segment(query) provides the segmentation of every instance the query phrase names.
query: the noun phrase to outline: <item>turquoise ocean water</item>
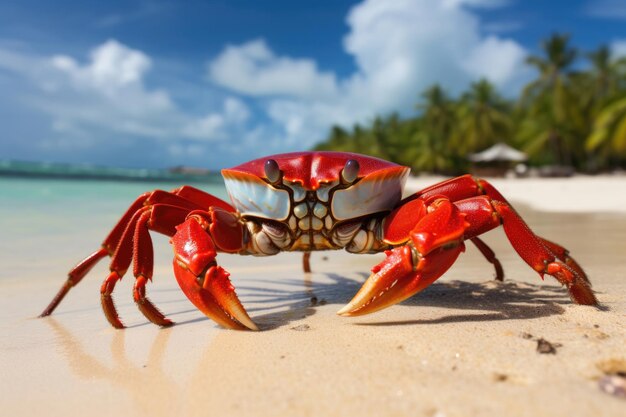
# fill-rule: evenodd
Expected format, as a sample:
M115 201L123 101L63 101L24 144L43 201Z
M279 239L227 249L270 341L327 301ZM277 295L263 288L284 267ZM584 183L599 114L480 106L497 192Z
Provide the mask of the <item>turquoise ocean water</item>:
M0 177L0 270L0 278L9 278L27 275L29 269L36 268L38 263L54 252L54 258L64 259L64 264L70 259L74 261L96 249L102 240L135 198L146 191L157 189L169 190L182 185L172 182L144 182L97 180L47 179L28 178ZM223 183L213 182L206 184L192 184L227 201L228 199Z
M156 189L170 190L184 184L173 183L85 180L10 178L0 178L0 228L5 236L11 232L19 232L18 228L31 229L45 220L62 228L68 222L75 221L83 217L91 217L95 223L100 223L100 216L116 218L142 193ZM227 193L222 183L193 184L192 185L228 201Z
M157 189L171 190L185 183L170 182L144 182L97 180L49 179L0 177L0 209L14 208L24 208L24 206L45 207L49 209L56 207L65 208L68 204L78 209L82 206L97 205L95 206L116 204L122 202L130 203L139 195L146 191ZM192 183L191 185L213 194L221 198L228 198L222 182L216 181L209 183Z

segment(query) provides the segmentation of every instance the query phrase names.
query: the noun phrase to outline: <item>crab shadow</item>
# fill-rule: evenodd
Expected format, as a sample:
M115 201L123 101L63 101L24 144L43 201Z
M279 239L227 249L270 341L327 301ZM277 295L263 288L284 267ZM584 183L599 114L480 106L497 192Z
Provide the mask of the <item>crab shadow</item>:
M565 312L564 304L568 306L571 302L564 288L552 285L538 285L511 280L499 281L473 282L455 280L436 282L420 293L399 304L414 307L416 316L422 315L427 307L451 312L434 318L431 311L426 315L430 318L399 321L375 321L375 314L367 316L367 322L362 321L361 317L352 318L354 325L374 326L421 325L502 320L529 319L559 315ZM321 279L312 280L310 276L303 281L296 279L282 281L283 287L279 289L267 288L263 284L271 284L270 280L256 280L240 287L246 294L251 306L247 311L254 313L253 318L262 329L266 330L289 325L292 321L301 320L316 314L319 308L328 305L344 305L353 297L362 284L361 280L334 273L317 274ZM361 273L363 281L369 274Z
M369 326L426 325L452 323L528 319L559 315L565 312L564 306L571 304L566 290L560 286L528 283L513 280L476 282L444 279L433 284L421 292L398 305L413 307L416 319L397 321L377 320L377 313L361 317L345 318L335 317L340 320L350 320L354 325ZM271 330L287 326L313 316L321 309L329 305L343 306L354 296L369 275L365 273L345 275L334 273L306 274L280 280L280 286L275 280L267 279L247 280L236 285L246 309L261 330ZM158 303L164 308L168 317L174 318L177 326L203 322L214 323L204 315L188 318L189 314L198 311L194 308L176 308L168 312L167 304L180 304L181 298L176 298ZM129 329L153 325L146 321L129 325ZM153 289L153 292L179 292L179 288ZM433 318L432 307L443 313ZM425 315L429 318L418 318Z
M453 280L447 282L445 278L398 305L409 306L415 310L415 319L398 321L378 320L376 313L364 317L343 318L335 317L339 320L349 320L353 325L370 326L426 325L452 323L528 319L559 315L565 312L564 306L571 304L566 289L556 285L536 284L510 280L500 281L491 280L482 282ZM355 295L369 274L363 273L342 275L337 273L305 273L304 276L296 274L279 282L268 278L246 280L235 284L245 307L261 330L270 330L288 326L293 322L299 322L314 315L321 309L330 305L343 306ZM204 315L189 317L189 313L198 312L194 307L167 309L167 304L179 304L182 298L176 297L158 304L164 308L167 316L172 317L178 326L200 322L213 322ZM152 292L180 292L177 287L155 289ZM129 325L129 328L153 325L147 321ZM441 314L433 318L433 311L424 310L436 308Z

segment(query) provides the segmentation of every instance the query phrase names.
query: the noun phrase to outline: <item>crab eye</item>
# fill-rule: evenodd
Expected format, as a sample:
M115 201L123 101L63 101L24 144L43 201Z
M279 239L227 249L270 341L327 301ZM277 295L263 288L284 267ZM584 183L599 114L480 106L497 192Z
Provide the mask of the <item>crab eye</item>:
M358 175L360 167L358 161L351 159L346 162L344 167L341 172L341 176L344 181L348 183L351 183L355 181Z
M268 159L265 163L264 167L266 178L272 183L274 183L278 181L280 177L280 170L278 165L276 161L272 159Z

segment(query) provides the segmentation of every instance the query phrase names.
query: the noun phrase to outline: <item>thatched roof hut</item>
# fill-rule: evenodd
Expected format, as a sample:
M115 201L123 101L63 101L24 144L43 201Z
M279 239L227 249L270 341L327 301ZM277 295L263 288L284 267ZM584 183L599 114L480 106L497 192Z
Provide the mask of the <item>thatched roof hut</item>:
M504 143L500 142L480 152L468 155L468 159L473 163L473 170L475 174L486 176L503 176L516 164L526 161L528 158L526 154Z
M500 142L480 152L468 155L468 159L473 162L478 163L503 162L522 162L527 160L528 158L526 154L513 148L506 144Z

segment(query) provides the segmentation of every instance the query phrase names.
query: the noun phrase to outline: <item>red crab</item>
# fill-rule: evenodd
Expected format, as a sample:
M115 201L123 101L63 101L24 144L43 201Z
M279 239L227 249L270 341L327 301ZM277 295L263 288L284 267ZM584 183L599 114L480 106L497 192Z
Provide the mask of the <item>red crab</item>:
M535 235L500 193L486 181L467 175L441 182L402 199L403 186L409 173L409 168L376 158L352 153L330 152L298 152L260 158L222 171L231 204L190 186L184 186L169 192L158 190L142 194L130 207L97 250L72 269L65 284L41 316L50 315L72 286L76 285L100 259L111 255L110 272L101 287L101 302L106 318L115 328L124 328L112 301L113 289L132 263L135 280L133 295L138 307L148 320L160 326L173 325L146 297L146 283L153 278L153 253L149 230L169 235L174 251L174 273L183 292L198 309L225 328L258 330L241 304L229 279L229 273L217 264L216 255L220 252L260 256L273 255L281 251L304 251L343 249L355 253L373 253L385 250L386 258L372 269L372 274L350 302L337 313L343 316L353 316L371 313L402 301L427 287L448 270L464 249L464 241L471 240L496 270L497 279L503 279L502 269L493 252L478 236L501 225L513 247L525 262L542 276L549 273L567 288L572 300L577 304L598 305L590 283L582 269L562 246Z

